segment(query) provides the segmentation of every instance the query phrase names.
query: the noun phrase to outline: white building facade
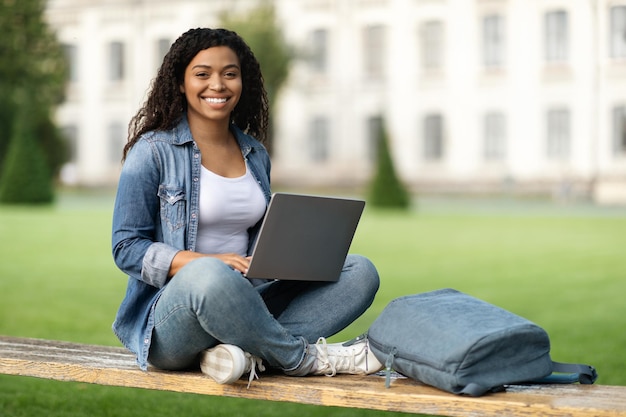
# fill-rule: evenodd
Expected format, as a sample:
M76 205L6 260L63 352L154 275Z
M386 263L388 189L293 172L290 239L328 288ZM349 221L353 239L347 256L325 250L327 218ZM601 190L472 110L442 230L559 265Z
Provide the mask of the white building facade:
M276 10L287 41L298 54L274 115L273 182L302 186L362 186L372 175L376 152L375 134L384 121L399 176L415 190L471 192L534 192L593 197L602 202L626 201L626 0L275 0ZM139 107L163 55L175 38L190 27L215 27L220 10L243 10L256 4L254 0L187 0L175 2L156 0L49 0L48 18L71 57L72 75L66 102L58 109L57 120L73 140L73 159L64 172L66 181L87 185L108 185L116 182L128 121Z

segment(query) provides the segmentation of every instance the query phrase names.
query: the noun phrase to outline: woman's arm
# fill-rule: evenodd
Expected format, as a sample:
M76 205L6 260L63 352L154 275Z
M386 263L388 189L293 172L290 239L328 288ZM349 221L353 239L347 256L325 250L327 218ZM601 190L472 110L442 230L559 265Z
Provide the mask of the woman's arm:
M175 248L158 241L157 236L160 219L160 199L158 195L158 191L160 180L160 168L155 153L147 141L140 140L133 147L127 156L119 180L113 215L112 236L112 244L114 261L121 270L132 277L159 288L167 282L170 267L172 260L180 249Z
M219 254L202 254L197 252L187 251L179 251L174 257L171 264L169 272L169 277L174 276L183 266L192 261L201 257L213 257L221 260L232 268L244 274L247 273L250 261L250 257L244 257L235 253Z

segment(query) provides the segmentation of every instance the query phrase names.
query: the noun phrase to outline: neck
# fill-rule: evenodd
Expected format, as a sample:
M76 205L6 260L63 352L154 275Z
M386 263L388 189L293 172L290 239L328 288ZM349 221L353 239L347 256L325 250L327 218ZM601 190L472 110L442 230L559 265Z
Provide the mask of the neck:
M223 145L227 144L233 139L229 127L229 121L209 123L195 123L191 120L189 120L190 129L192 136L196 142L201 142L208 145Z

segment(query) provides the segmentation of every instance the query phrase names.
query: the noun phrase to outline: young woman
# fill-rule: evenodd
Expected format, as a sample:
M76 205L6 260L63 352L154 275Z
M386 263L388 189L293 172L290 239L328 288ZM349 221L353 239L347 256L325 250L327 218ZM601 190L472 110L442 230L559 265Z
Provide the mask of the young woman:
M325 339L349 325L371 305L379 284L378 272L368 259L355 255L348 255L339 281L334 283L249 280L245 276L252 247L270 198L270 160L261 142L267 136L268 106L259 64L248 46L236 33L223 29L192 29L180 36L166 55L144 105L131 120L113 216L112 246L115 262L129 277L127 291L112 328L125 346L136 354L139 366L146 371L148 363L160 369L179 370L200 366L202 371L220 383L232 383L248 372L253 379L256 367L262 370L267 365L294 376L345 373L370 373L383 367L369 351L367 339L359 338L347 345L326 343Z

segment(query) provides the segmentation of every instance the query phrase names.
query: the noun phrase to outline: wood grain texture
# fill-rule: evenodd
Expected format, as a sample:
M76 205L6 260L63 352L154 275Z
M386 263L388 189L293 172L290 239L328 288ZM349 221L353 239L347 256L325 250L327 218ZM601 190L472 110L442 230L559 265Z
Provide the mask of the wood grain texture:
M491 394L476 398L453 395L408 379L394 379L390 388L386 390L383 377L342 375L331 378L322 376L296 378L273 374L263 374L247 389L247 379L242 379L233 385L220 385L198 372L167 372L151 368L146 373L138 369L133 355L122 348L0 336L0 373L57 380L209 395L301 403L317 405L359 408L448 416L562 416L607 417L626 416L626 387L594 385L553 385L509 386L507 392Z

